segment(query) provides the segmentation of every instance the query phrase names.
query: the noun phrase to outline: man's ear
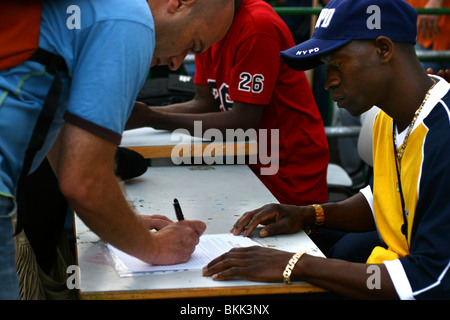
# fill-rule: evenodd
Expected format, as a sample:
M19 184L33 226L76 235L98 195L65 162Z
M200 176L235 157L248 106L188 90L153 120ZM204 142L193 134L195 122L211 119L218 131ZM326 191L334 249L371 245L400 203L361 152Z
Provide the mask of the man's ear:
M170 13L174 13L185 7L189 7L197 1L198 0L168 0L168 12Z
M380 37L376 38L374 42L377 49L377 53L379 58L382 63L386 63L390 61L392 58L394 54L395 48L395 46L393 42L390 38L383 36L378 36Z

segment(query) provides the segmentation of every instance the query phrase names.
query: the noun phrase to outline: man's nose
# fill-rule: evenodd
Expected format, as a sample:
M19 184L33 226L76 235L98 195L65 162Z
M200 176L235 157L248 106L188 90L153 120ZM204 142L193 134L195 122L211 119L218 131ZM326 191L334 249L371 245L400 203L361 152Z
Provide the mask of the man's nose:
M169 58L168 65L169 69L173 70L173 71L178 69L182 64L187 54L187 52L183 52L183 53L176 56L173 56Z
M340 82L338 78L335 74L335 73L329 70L328 69L324 85L325 89L328 91L332 90L340 84Z

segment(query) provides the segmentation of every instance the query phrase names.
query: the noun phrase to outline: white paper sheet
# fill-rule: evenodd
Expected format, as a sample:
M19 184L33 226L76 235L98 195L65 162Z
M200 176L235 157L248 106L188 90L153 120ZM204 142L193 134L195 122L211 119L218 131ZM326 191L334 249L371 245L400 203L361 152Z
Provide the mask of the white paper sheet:
M261 246L261 244L249 238L241 236L236 236L228 233L226 234L206 234L201 236L200 241L190 259L185 263L173 265L157 266L149 264L123 252L109 244L107 244L114 266L120 277L124 277L166 271L197 270L201 269L210 262L210 261L233 248L254 246L256 245Z

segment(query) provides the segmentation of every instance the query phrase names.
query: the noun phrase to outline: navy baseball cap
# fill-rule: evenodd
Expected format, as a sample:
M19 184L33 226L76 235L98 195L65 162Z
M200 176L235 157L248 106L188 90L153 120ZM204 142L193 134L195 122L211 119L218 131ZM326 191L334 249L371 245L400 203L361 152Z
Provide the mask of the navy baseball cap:
M353 40L374 39L380 36L385 36L396 42L409 42L415 44L417 36L417 28L416 24L417 16L416 10L403 0L332 0L321 12L317 20L314 33L310 39L287 50L281 52L282 59L290 68L303 71L314 68L322 63L320 59L322 55L343 46Z

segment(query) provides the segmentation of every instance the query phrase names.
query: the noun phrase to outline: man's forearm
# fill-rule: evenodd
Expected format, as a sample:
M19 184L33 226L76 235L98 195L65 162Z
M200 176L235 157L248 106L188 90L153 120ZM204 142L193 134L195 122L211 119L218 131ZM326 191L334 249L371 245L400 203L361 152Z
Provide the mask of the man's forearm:
M382 264L371 264L353 263L342 260L329 259L307 255L301 257L293 271L292 279L304 281L339 294L356 299L397 299L399 298L386 267Z
M76 192L69 195L69 200L76 213L87 226L103 240L128 253L150 263L159 255L158 248L154 238L142 221L133 211L126 200L118 181L111 173L110 175L104 175L99 179L92 177L92 183L86 182L86 190L88 190L85 194ZM84 188L79 183L77 188Z
M154 108L161 111L169 113L185 113L194 114L210 112L215 111L219 111L215 101L209 103L200 99L196 98L185 102L177 103L165 106L158 106L154 107L150 106L150 108Z
M151 125L154 129L168 130L173 131L179 129L187 130L192 136L196 136L203 137L206 130L211 129L215 129L221 132L224 137L226 136L226 130L229 129L241 128L246 130L245 125L232 111L224 112L216 112L196 114L188 113L167 113L156 110L149 116Z
M360 193L357 194L345 200L338 202L330 202L322 205L323 209L324 209L325 219L323 227L349 232L361 232L375 230L375 225L372 212L366 198Z

